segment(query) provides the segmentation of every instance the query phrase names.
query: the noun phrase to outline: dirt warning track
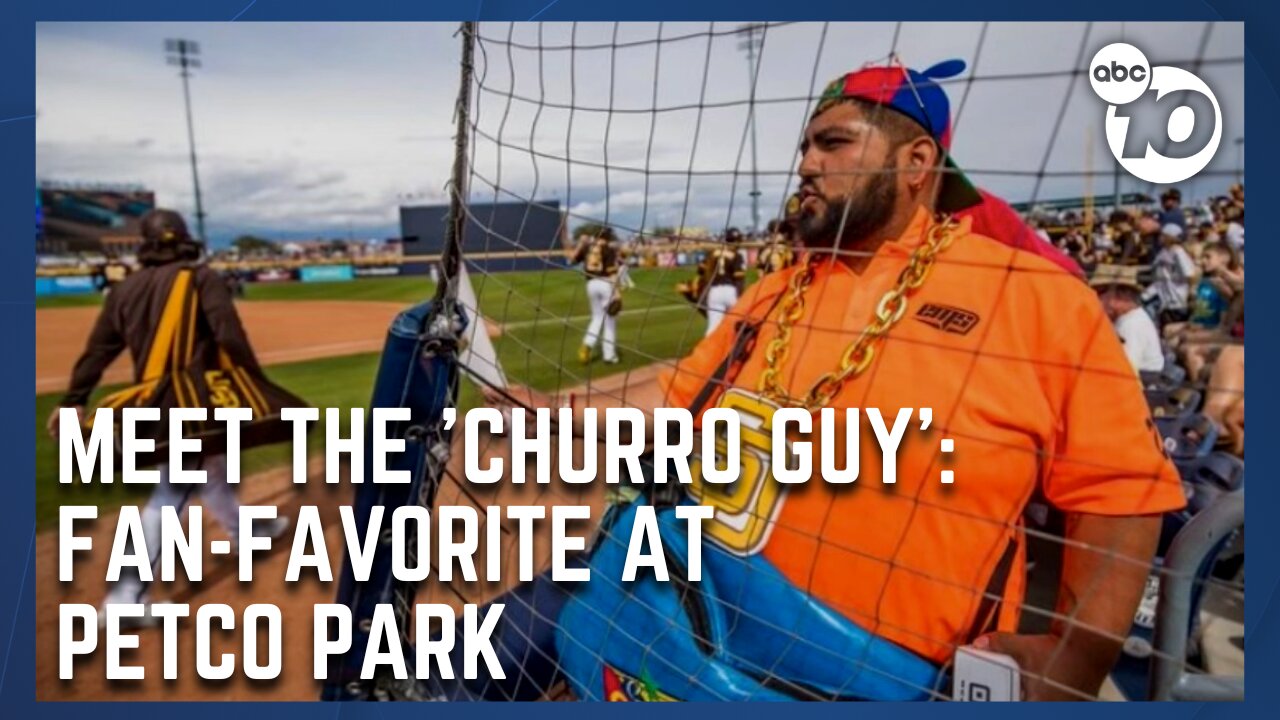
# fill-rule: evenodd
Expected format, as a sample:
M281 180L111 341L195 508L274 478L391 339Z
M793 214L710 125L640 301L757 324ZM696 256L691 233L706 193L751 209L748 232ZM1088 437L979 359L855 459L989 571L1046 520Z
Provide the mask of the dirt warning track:
M324 301L258 301L241 303L237 306L260 363L266 365L381 350L390 321L407 306L401 302ZM36 393L59 392L66 389L76 360L81 352L99 312L97 307L36 309ZM131 361L126 353L110 366L102 380L103 385L132 380Z

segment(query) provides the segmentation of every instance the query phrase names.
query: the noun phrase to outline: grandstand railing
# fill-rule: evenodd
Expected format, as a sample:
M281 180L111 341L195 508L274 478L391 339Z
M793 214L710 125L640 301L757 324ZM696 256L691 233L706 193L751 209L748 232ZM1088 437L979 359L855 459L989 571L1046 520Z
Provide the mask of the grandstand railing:
M1244 527L1244 490L1224 495L1194 517L1176 536L1165 559L1165 570L1160 589L1154 641L1154 660L1149 696L1151 700L1222 701L1239 701L1244 699L1244 678L1186 672L1186 663L1179 660L1186 657L1189 638L1188 629L1194 607L1193 594L1199 581L1198 570L1218 552L1222 544L1233 532Z

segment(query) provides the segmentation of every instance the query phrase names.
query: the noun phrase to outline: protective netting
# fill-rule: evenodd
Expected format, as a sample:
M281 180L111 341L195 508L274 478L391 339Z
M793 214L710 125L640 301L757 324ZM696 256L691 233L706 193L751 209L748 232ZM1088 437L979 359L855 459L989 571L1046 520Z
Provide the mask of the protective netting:
M1065 299L1057 325L1013 324L1035 338L1005 338L1000 313L1044 298L1079 298L1083 280L1024 251L963 252L952 246L920 260L944 278L960 268L979 291L971 318L943 306L929 319L965 342L904 330L921 310L910 291L902 298L912 319L883 327L877 354L834 393L817 393L827 407L935 407L928 456L899 467L899 484L884 493L866 465L854 489L814 484L794 496L762 508L701 488L699 497L759 536L747 556L716 554L732 567L709 589L677 581L669 602L601 571L592 574L599 591L571 604L576 584L514 582L519 561L514 522L503 522L503 586L429 582L418 596L446 602L504 602L509 642L499 648L509 677L424 694L498 699L589 698L949 699L954 651L993 628L1038 637L1021 686L1085 698L1080 678L1110 674L1103 697L1145 697L1149 674L1242 675L1243 657L1206 632L1240 620L1243 601L1243 523L1210 530L1218 541L1188 565L1165 568L1174 536L1197 515L1243 499L1243 424L1242 342L1227 324L1243 320L1243 274L1236 247L1230 258L1237 300L1219 327L1179 330L1188 315L1164 297L1153 198L1105 205L1091 197L1072 210L1047 201L1065 197L1157 192L1099 161L1102 104L1091 93L1085 68L1096 48L1139 29L1085 24L536 24L464 25L476 45L468 113L461 301L471 319L459 408L483 403L478 386L517 405L628 405L662 387L667 405L688 406L676 363L692 353L707 360L678 370L706 376L725 354L703 335L710 317L736 328L761 319L759 340L738 360L754 373L766 352L784 356L776 366L798 405L813 373L836 367L882 297L824 275L839 263L869 268L877 251L795 246L802 211L787 203L802 180L830 177L796 150L854 139L805 135L827 82L857 68L919 69L958 56L968 68L936 82L950 98L952 156L974 185L1023 204L1023 215L1091 275L1101 266L1131 267L1162 331L1165 369L1140 375L1151 412L1127 418L1139 431L1089 432L1047 446L1001 418L1068 426L1119 423L1107 399L1131 393L1134 374L1101 349L1112 322ZM463 480L459 433L434 505L589 505L608 522L593 530L595 557L627 547L630 495L595 484L571 491L558 482L482 489ZM1240 28L1195 23L1147 28L1151 58L1243 86ZM1243 192L1227 194L1233 172L1213 166L1183 186L1188 227L1205 256L1243 221ZM1133 523L1087 534L1080 513L1162 525L1155 565L1132 543ZM949 464L935 448L944 436L963 452L992 459L946 489L936 478ZM809 624L755 596L782 598L839 617ZM1157 638L1158 616L1181 611L1181 646ZM885 165L849 181L868 189L900 169ZM834 238L865 209L855 198L842 207ZM1182 601L1156 606L1160 584L1186 586ZM1166 512L1170 485L1180 481L1190 507ZM549 237L535 220L544 212L560 213L560 231ZM985 493L1016 500L960 503L956 493ZM549 568L547 534L540 530L534 565ZM829 636L858 629L877 639L842 644ZM1119 446L1136 438L1164 448L1144 455ZM600 677L581 678L584 656L605 667ZM731 226L744 236L728 256L720 254ZM507 439L493 438L482 453L505 457ZM702 378L763 394L767 385ZM1042 395L1064 398L1062 407L1036 408ZM802 303L789 330L782 319L798 297ZM733 303L716 299L717 288L734 285ZM817 312L840 301L850 317ZM1134 594L1134 578L1149 575L1146 589ZM1113 669L1108 646L1125 646ZM519 221L495 220L513 206Z

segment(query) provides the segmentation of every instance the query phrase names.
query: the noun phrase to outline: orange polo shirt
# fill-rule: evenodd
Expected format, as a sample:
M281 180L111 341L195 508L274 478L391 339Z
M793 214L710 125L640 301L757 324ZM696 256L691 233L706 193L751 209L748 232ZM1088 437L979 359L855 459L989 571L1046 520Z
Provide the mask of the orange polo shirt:
M772 520L761 551L788 579L865 628L936 661L944 662L986 622L982 598L1005 554L1012 553L998 618L999 630L1015 629L1026 581L1021 513L1036 490L1063 511L1117 516L1160 513L1184 506L1178 474L1163 452L1140 387L1096 296L1086 285L1048 261L970 232L968 220L962 220L950 247L942 252L924 285L911 295L905 315L878 345L876 359L863 375L848 381L834 400L837 448L843 450L845 408L861 408L860 475L852 485L829 485L819 478L818 415L814 419L814 479L788 488L767 516ZM923 241L931 219L922 209L898 241L883 243L860 273L838 262L823 261L817 269L783 369L783 384L792 397L802 397L821 374L835 369L844 350L870 320L880 298L895 283L912 250ZM765 316L797 268L768 275L747 291L723 324L661 378L669 406L688 406L731 349L737 319ZM921 432L917 412L898 449L896 484L881 483L882 455L864 411L878 407L890 428L900 408L933 409L932 427ZM778 334L779 303L732 383L734 388L755 394L768 343ZM942 438L954 439L954 451L940 453ZM943 469L955 472L952 485L939 481ZM837 451L837 467L844 467L844 453Z

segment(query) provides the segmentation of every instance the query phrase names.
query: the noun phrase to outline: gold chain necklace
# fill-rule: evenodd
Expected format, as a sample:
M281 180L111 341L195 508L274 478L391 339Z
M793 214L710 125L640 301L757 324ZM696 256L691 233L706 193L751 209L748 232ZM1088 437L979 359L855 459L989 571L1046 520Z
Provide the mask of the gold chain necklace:
M905 314L908 296L922 285L932 269L938 255L950 245L958 223L949 217L944 217L929 227L927 239L912 252L907 265L900 273L896 283L881 297L872 320L845 350L838 368L821 375L803 398L792 398L780 384L781 370L789 353L793 327L803 315L805 308L805 293L813 281L817 261L811 258L792 274L778 320L779 333L765 348L765 368L759 377L757 393L781 406L801 406L812 412L826 406L847 381L862 374L870 365L875 356L876 344Z

